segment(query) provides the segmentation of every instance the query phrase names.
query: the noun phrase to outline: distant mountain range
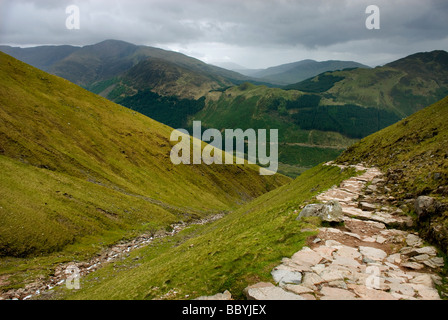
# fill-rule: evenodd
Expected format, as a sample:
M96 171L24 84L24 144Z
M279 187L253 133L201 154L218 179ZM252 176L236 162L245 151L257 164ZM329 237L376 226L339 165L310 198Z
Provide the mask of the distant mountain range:
M286 86L282 89L246 84L230 88L221 93L208 93L206 106L189 119L203 120L205 126L222 129L229 127L254 128L278 128L280 133L279 160L282 173L294 175L318 163L332 159L356 140L364 137L392 124L437 101L448 95L448 53L443 50L414 54L381 67L367 69L361 68L327 72L295 84Z
M358 67L367 68L370 67L351 61L325 61L319 62L312 60L305 60L264 69L251 70L245 69L233 71L238 65L226 63L227 68L218 67L180 53L147 46L139 46L119 40L106 40L97 44L80 47L66 45L60 46L42 46L25 48L6 46L0 46L0 50L22 61L30 64L44 71L63 77L81 86L88 87L95 83L119 76L146 59L156 59L163 60L167 64L193 72L199 73L204 79L198 81L203 85L205 78L209 82L207 87L215 89L220 86L239 84L243 81L250 81L254 83L279 85L292 84L324 72Z
M275 84L284 85L296 83L317 75L323 72L330 71L341 70L351 68L369 68L371 67L352 61L344 61L332 60L320 62L308 59L272 67L265 69L236 69L234 70L244 75L252 77Z
M251 80L251 78L219 67L207 64L199 60L180 53L147 46L139 46L122 41L114 40L106 40L97 44L80 47L68 46L43 46L31 48L22 48L6 46L0 46L0 50L22 61L30 64L42 70L61 77L86 88L110 79L120 77L135 67L149 72L153 72L161 78L164 87L170 86L169 81L181 81L183 87L187 86L191 89L196 86L202 96L209 90L232 85ZM181 77L183 72L189 73L194 79ZM152 82L147 86L157 91L158 87ZM147 59L158 62L151 64L146 63ZM176 90L171 90L168 94L174 94ZM144 66L137 66L142 62ZM156 69L147 69L154 66ZM172 87L177 84L171 83Z
M175 128L189 128L193 119L201 120L205 128L278 128L280 136L280 171L293 176L320 162L333 159L345 148L357 140L396 122L403 118L448 95L448 53L444 51L417 53L374 69L352 61L322 61L305 60L260 70L240 70L243 74L208 64L180 53L113 40L107 40L97 44L82 47L64 46L46 46L31 48L17 48L1 46L1 50L51 73L67 79L97 94ZM304 77L309 77L302 81L292 82ZM290 83L284 87L279 83Z

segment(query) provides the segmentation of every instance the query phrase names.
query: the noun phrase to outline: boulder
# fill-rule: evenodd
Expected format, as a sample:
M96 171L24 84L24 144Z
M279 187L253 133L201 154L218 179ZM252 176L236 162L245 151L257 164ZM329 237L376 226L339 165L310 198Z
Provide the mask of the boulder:
M303 217L311 217L315 216L320 218L324 221L329 222L343 222L343 217L342 208L339 202L335 200L331 200L325 203L309 204L303 208L299 215L296 220L298 220Z
M415 200L414 205L414 207L419 219L423 219L435 213L436 211L436 202L434 198L427 196L420 196Z

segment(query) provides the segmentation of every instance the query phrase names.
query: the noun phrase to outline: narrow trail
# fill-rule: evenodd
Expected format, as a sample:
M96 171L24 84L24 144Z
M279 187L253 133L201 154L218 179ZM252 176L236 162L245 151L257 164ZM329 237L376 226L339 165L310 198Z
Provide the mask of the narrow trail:
M225 213L219 213L212 216L186 223L184 222L171 225L171 231L159 231L154 234L143 234L132 240L119 242L119 243L106 249L88 261L80 262L73 262L61 264L56 267L53 275L46 279L37 280L27 285L23 288L10 290L0 294L0 300L26 300L35 298L50 290L58 286L65 284L68 276L73 275L69 270L76 270L80 279L88 274L97 270L107 263L115 261L128 256L131 251L144 247L157 239L173 236L188 227L194 225L202 225L210 223L224 217Z
M273 269L271 273L276 284L262 282L245 288L247 299L258 300L352 300L358 299L373 300L397 300L401 299L422 300L437 300L441 299L435 285L441 283L441 277L437 274L444 264L443 258L437 256L436 247L425 246L423 240L415 233L405 230L412 224L412 220L399 209L390 204L395 200L385 192L385 181L381 172L375 168L367 168L357 164L356 169L366 171L361 176L353 177L317 196L317 200L324 202L335 200L339 202L342 208L344 222L343 226L319 228L318 237L311 238L308 245L290 257L282 259L282 263Z
M345 180L340 184L318 195L316 199L324 203L336 200L342 206L344 224L333 227L323 227L318 229L318 235L309 239L308 245L289 257L285 257L271 272L275 285L270 282L262 282L249 286L244 290L247 298L253 300L400 300L441 300L436 287L442 280L438 273L444 265L444 259L439 256L435 247L425 245L423 240L408 228L412 225L412 219L392 204L396 200L388 194L383 175L378 169L355 165L356 170L365 171L362 175ZM34 298L58 285L64 284L67 276L65 272L70 267L76 267L82 277L100 268L106 263L117 260L128 255L130 251L140 248L151 243L154 239L172 236L191 225L209 223L224 217L223 213L188 223L173 224L171 232L142 235L131 241L123 242L109 248L97 256L85 262L62 264L56 267L54 274L49 279L36 281L21 289L11 290L0 295L0 299L27 299ZM231 294L227 291L213 296L206 296L197 298L204 300L231 299ZM347 166L337 165L343 170Z

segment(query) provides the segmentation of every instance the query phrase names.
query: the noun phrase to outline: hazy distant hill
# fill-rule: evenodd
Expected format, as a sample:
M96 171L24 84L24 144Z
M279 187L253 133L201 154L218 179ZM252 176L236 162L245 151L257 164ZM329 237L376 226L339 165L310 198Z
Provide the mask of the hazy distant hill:
M80 49L80 47L71 46L67 45L55 46L42 46L25 48L5 46L0 46L0 51L1 51L35 67L45 71L49 71L49 70L54 64Z
M238 70L239 72L248 76L254 77L267 82L286 85L295 83L317 75L324 72L328 71L341 70L349 68L371 68L367 66L353 61L342 61L332 60L320 62L308 59L281 65L259 70Z
M148 58L159 59L184 69L206 75L223 85L231 85L235 82L239 83L250 78L229 70L207 64L199 60L180 53L147 46L140 46L117 40L106 40L97 44L80 47L64 46L45 46L30 48L22 48L2 46L0 50L36 67L40 68L48 72L62 77L76 84L86 87L102 81L117 77Z

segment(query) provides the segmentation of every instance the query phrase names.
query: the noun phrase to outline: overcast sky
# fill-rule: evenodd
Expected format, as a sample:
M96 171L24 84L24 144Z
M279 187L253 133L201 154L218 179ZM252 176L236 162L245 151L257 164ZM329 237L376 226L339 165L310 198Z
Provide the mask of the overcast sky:
M88 45L108 39L122 40L141 45L148 45L178 51L210 63L232 62L250 68L262 68L305 59L324 60L334 59L353 60L373 66L383 64L416 52L440 49L448 51L448 0L227 0L31 0L0 0L0 44L23 46L55 44ZM380 29L367 30L365 22L370 14L366 14L367 5L375 4L380 10ZM66 8L70 5L76 5L80 11L80 28L69 30L66 26Z

